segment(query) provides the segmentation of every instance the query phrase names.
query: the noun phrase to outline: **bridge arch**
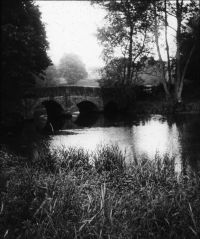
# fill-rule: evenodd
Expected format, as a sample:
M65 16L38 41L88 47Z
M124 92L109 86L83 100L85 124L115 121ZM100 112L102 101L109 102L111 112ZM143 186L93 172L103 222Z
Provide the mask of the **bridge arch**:
M42 104L43 105L45 106L49 120L58 118L60 116L64 114L64 110L62 106L60 105L62 104L60 104L54 100L45 100L47 101L43 101Z
M50 122L51 124L55 130L62 128L62 127L64 124L64 118L61 116L63 116L65 112L64 109L60 103L53 99L43 99L38 102L34 108L34 119L36 120L36 124L37 124L39 128L49 130Z
M60 103L53 99L40 99L35 105L33 109L33 113L34 115L38 113L38 111L40 111L39 113L42 113L47 115L49 120L55 119L62 115L63 115L64 111L65 113L64 109ZM45 112L44 113L44 108L47 111Z
M94 103L93 102L86 100L84 100L82 101L78 103L77 102L77 106L79 110L79 111L81 114L84 113L94 113L99 111L98 106Z

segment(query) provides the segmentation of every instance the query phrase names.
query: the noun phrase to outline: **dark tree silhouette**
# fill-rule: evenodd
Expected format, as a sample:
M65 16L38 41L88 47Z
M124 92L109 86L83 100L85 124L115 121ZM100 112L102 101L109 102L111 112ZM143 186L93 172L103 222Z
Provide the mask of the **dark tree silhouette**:
M182 42L181 51L183 58L183 60L182 65L187 64L187 68L185 70L186 79L187 79L192 83L194 84L194 87L199 86L200 86L200 43L199 45L200 39L200 15L195 15L197 16L192 16L188 21L186 28L183 34L182 35Z
M50 60L47 55L46 51L48 47L48 43L46 39L46 34L44 26L41 21L41 14L38 7L35 4L33 0L20 0L16 1L4 0L2 2L1 26L2 56L2 75L1 86L3 98L10 97L18 99L20 98L25 88L33 86L37 75L38 77L47 67L50 63Z

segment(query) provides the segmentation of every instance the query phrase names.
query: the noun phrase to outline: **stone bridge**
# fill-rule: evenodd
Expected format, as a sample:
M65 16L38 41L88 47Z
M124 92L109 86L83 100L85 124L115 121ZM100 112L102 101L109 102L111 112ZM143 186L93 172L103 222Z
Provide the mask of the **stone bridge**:
M61 115L59 114L72 113L78 110L80 113L97 112L117 110L121 110L126 108L130 99L129 95L133 96L133 94L129 88L129 94L125 89L119 88L105 88L93 87L71 86L61 86L59 87L55 87L41 88L26 90L23 97L23 116L28 119L33 118L36 111L42 105L46 107L47 113L49 117L55 117Z

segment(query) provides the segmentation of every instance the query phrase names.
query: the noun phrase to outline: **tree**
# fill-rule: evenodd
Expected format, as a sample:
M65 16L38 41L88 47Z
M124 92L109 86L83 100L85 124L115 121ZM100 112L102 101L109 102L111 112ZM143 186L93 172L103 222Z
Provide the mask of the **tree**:
M184 73L184 77L185 77L192 82L195 86L200 85L200 71L199 67L200 57L200 44L199 46L200 38L200 14L196 14L190 18L187 23L186 28L182 35L182 43L180 51L183 59L182 63L183 67L185 64Z
M35 80L35 76L39 76L46 68L50 64L50 60L47 55L48 43L46 39L46 34L44 26L41 21L41 14L38 7L35 4L33 0L20 0L16 1L4 0L2 2L1 28L2 52L2 71L3 75L1 85L2 92L1 96L5 98L5 93L7 97L20 98L25 88L34 86Z
M161 20L157 17L159 16L157 12L158 6L159 4L160 6L160 2L156 1L152 1L152 9L154 22L153 23L153 29L155 40L156 47L159 60L159 62L158 67L161 73L161 82L162 82L167 99L171 98L170 97L170 93L167 85L167 81L165 77L165 67L164 62L162 58L159 42L159 34L160 36L159 29L159 20ZM165 16L165 21L166 25L167 18L166 13ZM165 39L166 45L168 48L168 43ZM165 38L167 38L166 34L166 27L165 30ZM168 53L169 53L169 49L167 48ZM165 7L166 9L166 5L165 3Z
M141 65L139 61L138 63L132 63L132 65L134 64L134 72L132 72L132 77L134 80L126 82L127 77L128 67L128 59L123 57L119 58L118 59L117 57L112 59L106 64L107 65L100 70L101 77L100 81L99 79L100 86L105 87L116 87L132 85L132 86L136 84L138 79L137 75L137 71L142 67L142 63Z
M124 76L124 82L129 84L132 80L134 72L134 68L135 64L144 52L148 52L150 50L146 47L149 40L147 37L147 28L150 27L150 22L147 21L146 17L147 17L146 10L148 5L146 1L124 1L93 1L104 7L108 12L106 17L107 23L104 27L98 29L97 37L100 42L104 47L104 58L107 63L114 57L116 49L123 55L127 70ZM139 19L143 19L144 17L146 21L139 21Z
M126 78L127 66L127 59L123 58L114 58L108 62L105 67L103 67L100 71L101 75L101 79L99 80L100 86L105 87L113 87L123 85Z
M84 64L79 57L75 54L65 54L61 59L59 64L58 67L58 76L64 78L67 84L76 84L76 82L87 77L87 75L88 75Z
M176 18L177 23L176 34L176 47L177 47L175 59L176 61L176 74L174 84L174 91L171 95L169 88L169 83L168 85L163 73L162 81L165 91L167 99L171 99L175 102L182 102L182 93L184 82L186 71L195 47L195 45L188 51L186 51L187 55L182 53L181 51L184 40L184 32L187 28L187 23L188 19L192 17L197 15L197 11L199 15L199 7L197 1L193 0L183 1L184 0L169 1L170 5L168 9L167 8L166 0L164 2L164 7L162 2L154 0L152 0L152 5L154 20L154 29L155 41L159 58L161 65L163 65L163 61L160 52L159 44L158 40L159 34L159 28L158 21L162 21L162 15L165 15L164 19L165 35L166 48L168 60L168 74L171 78L171 71L169 61L169 48L167 40L167 26L168 28L167 14L171 15ZM195 36L195 31L193 31L193 35ZM164 72L164 66L161 70Z
M167 4L167 0L164 0L164 19L165 25L164 23L165 27L165 43L166 47L167 59L167 63L168 77L169 77L168 81L169 87L171 88L172 80L172 71L170 61L169 45L168 40L168 18L167 9L168 11ZM169 91L171 90L170 88L169 90Z
M55 65L53 65L49 66L45 71L46 75L46 80L45 85L48 86L53 86L58 84L59 83L58 80L58 73L57 69Z
M125 35L129 43L128 48L129 68L128 72L130 72L130 66L133 61L133 54L140 51L142 45L136 45L135 50L131 52L133 45L133 37L137 39L138 35L145 31L145 36L150 36L153 34L159 60L159 69L161 72L161 80L166 94L166 98L171 101L172 99L175 103L182 101L182 93L185 75L185 74L193 53L194 46L186 57L181 52L183 41L184 26L189 18L197 13L197 10L199 15L199 6L197 1L193 0L183 1L184 0L168 1L160 1L156 0L142 1L136 0L134 1L128 0L114 1L95 1L107 8L108 15L112 16L118 13L118 18L123 20L124 32L121 37L117 38L119 31L116 31L115 22L117 21L110 21L108 32L112 29L110 36L104 29L104 35L106 47L109 47L108 41L111 46L115 46L116 42L124 42L123 38ZM171 58L169 54L169 46L167 37L169 24L168 23L168 15L175 17L177 22L177 29L175 29L176 35L176 44L177 50L175 58L176 64L176 75L174 81L174 91L171 93L169 82L172 83L171 76ZM165 70L165 66L161 52L159 38L164 26L165 32L165 41L168 64L168 78L166 78ZM184 58L188 60L184 62ZM127 77L131 77L129 73ZM115 19L113 16L111 19Z

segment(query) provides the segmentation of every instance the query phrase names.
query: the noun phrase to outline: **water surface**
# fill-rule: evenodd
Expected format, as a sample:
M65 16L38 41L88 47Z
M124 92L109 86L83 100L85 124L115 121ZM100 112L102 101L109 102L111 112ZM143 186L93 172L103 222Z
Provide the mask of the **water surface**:
M152 160L157 156L163 157L167 155L175 158L177 171L181 171L189 165L191 167L195 170L200 167L200 115L183 115L185 114L171 117L165 117L160 115L138 116L110 115L109 116L95 115L75 116L70 120L60 119L54 126L54 132L50 136L42 134L38 132L38 124L32 122L24 125L23 130L15 137L10 136L6 137L1 137L1 145L3 144L9 146L9 149L20 154L30 153L31 150L35 150L35 144L40 144L41 140L47 142L51 150L61 147L80 147L90 152L94 152L99 145L118 145L124 154L126 158L127 163L140 160L141 157L146 157Z
M74 120L74 122L66 122L62 129L56 132L56 134L51 136L50 142L51 148L56 148L61 146L70 147L81 147L90 152L94 151L100 145L118 145L125 155L127 163L132 161L139 160L141 156L144 156L153 159L157 156L163 157L168 154L171 157L175 157L176 163L176 170L179 171L183 168L183 162L189 162L195 169L200 163L200 115L181 115L171 118L167 118L160 115L152 115L148 117L138 116L140 117L130 117L116 116L108 118L104 116L87 116L81 119Z

